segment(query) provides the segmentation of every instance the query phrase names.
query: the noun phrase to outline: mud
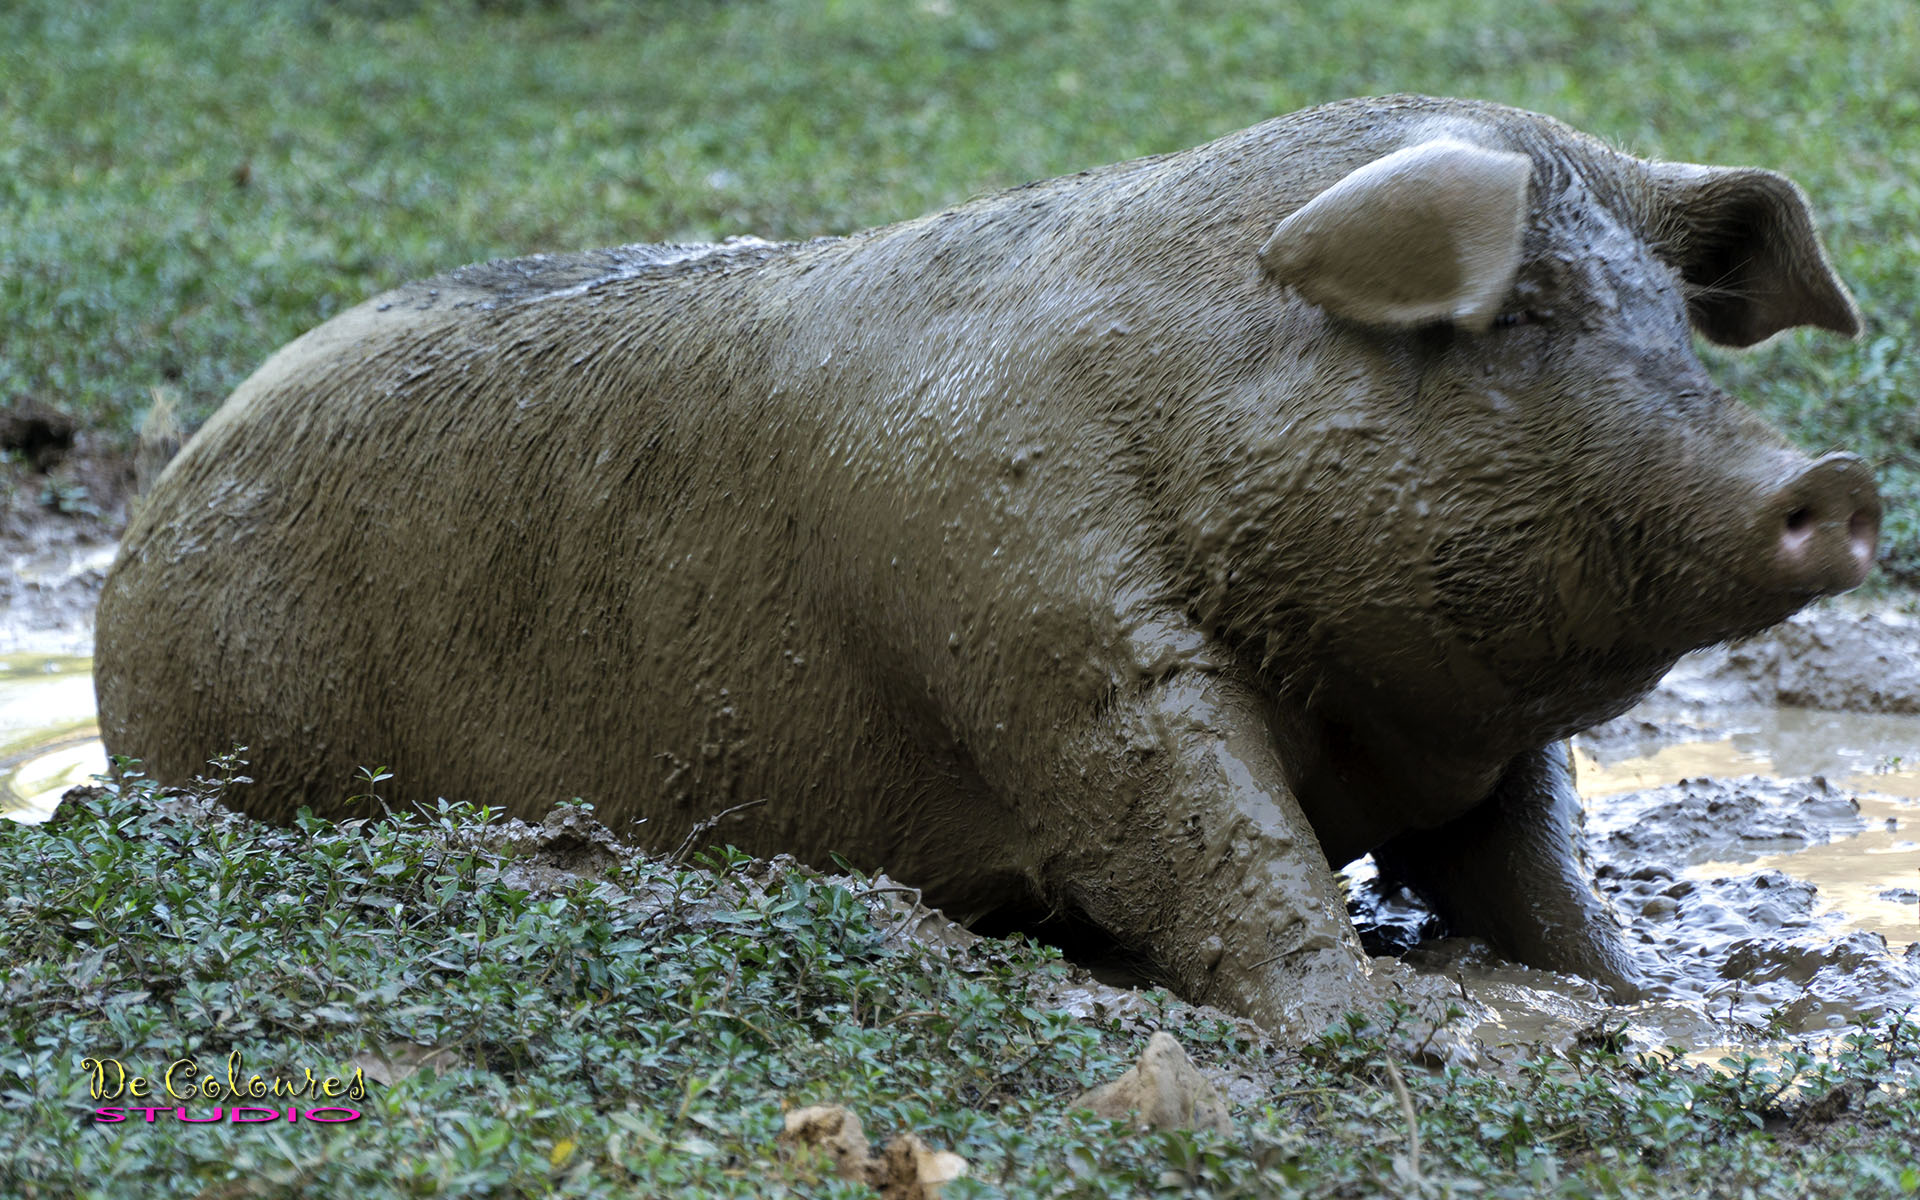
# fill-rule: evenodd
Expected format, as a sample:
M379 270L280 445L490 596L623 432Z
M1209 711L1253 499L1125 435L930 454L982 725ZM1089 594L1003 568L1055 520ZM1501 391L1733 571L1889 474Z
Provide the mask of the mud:
M1375 952L1401 953L1417 970L1451 975L1489 1014L1474 1035L1493 1054L1546 1043L1565 1044L1604 1026L1650 1048L1679 1045L1710 1059L1729 1048L1761 1050L1837 1032L1920 1004L1920 626L1907 602L1823 605L1754 640L1689 656L1634 710L1575 739L1590 854L1599 886L1625 917L1640 962L1658 982L1647 1002L1631 1006L1606 1006L1584 981L1499 962L1477 941L1450 938L1416 898L1381 884L1367 863L1348 871L1353 912Z
M1633 711L1576 739L1576 760L1595 878L1626 919L1640 961L1657 980L1655 994L1638 1006L1608 1006L1584 980L1501 962L1479 941L1451 938L1417 898L1382 885L1365 860L1347 872L1353 912L1373 953L1393 955L1429 980L1444 980L1481 1012L1469 1044L1492 1059L1611 1031L1649 1047L1682 1046L1709 1059L1728 1048L1763 1049L1836 1031L1920 1004L1920 626L1911 601L1824 605L1753 641L1688 657ZM112 545L77 525L43 519L36 533L5 542L16 564L0 596L0 807L17 819L44 819L60 793L102 766L92 729L87 606ZM559 891L584 875L605 875L637 852L580 810L558 809L540 825L506 821L483 834L513 886ZM921 903L917 892L885 878L840 881L864 896L887 937L918 941L959 957L991 952L975 934ZM1053 983L1052 1001L1083 1016L1118 1019L1148 1032L1170 999L1121 985L1097 963ZM700 904L735 904L740 888L766 888L796 866L781 858L754 865ZM688 905L687 895L635 895L634 903Z
M44 816L67 788L82 784L107 765L95 721L89 657L41 654L0 654L0 813Z
M83 434L53 459L41 458L45 469L23 463L0 463L0 585L0 654L90 655L94 610L116 547L116 533L124 524L133 474L130 455L99 444L96 436ZM0 743L6 742L5 727L0 727Z
M26 818L44 817L64 790L83 783L107 765L98 738L90 673L94 611L126 517L134 481L133 456L95 434L81 433L66 438L35 441L28 461L0 462L0 814Z

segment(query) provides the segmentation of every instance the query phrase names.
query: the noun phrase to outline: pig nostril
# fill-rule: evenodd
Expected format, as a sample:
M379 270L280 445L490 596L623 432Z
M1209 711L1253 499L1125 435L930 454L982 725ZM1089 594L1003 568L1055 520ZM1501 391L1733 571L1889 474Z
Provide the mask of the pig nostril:
M1780 581L1795 588L1826 593L1845 591L1860 584L1871 567L1877 548L1881 509L1871 474L1858 458L1844 454L1833 454L1791 473L1768 498L1767 520L1772 522L1773 563Z
M1879 526L1879 512L1875 509L1862 508L1854 511L1850 516L1848 530L1850 546L1856 560L1871 565L1877 550Z

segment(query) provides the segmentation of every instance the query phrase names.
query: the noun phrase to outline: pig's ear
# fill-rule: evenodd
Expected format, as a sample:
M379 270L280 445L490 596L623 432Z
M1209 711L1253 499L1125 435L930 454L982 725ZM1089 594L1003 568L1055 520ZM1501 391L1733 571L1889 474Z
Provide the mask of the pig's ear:
M1718 344L1748 346L1792 326L1813 325L1853 337L1859 332L1859 316L1850 295L1833 270L1818 237L1803 192L1785 176L1759 169L1707 167L1678 163L1652 163L1658 201L1652 236L1656 252L1679 272L1687 286L1690 317L1699 333Z
M1394 152L1350 173L1282 221L1257 254L1267 274L1334 314L1365 323L1406 327L1447 319L1470 328L1484 328L1499 311L1512 287L1527 221L1532 164L1528 157L1443 138Z

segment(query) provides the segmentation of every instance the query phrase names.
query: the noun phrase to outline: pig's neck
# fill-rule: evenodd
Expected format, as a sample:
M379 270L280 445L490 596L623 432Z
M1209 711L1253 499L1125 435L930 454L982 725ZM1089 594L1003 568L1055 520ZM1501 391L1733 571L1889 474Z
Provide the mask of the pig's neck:
M1484 679L1477 688L1455 690L1451 696L1398 695L1335 680L1327 674L1271 681L1274 700L1272 724L1289 764L1290 781L1332 864L1340 866L1406 829L1439 827L1481 804L1513 759L1624 712L1657 683L1671 662L1664 658L1635 656L1633 664L1576 661L1556 664L1530 689L1501 688Z

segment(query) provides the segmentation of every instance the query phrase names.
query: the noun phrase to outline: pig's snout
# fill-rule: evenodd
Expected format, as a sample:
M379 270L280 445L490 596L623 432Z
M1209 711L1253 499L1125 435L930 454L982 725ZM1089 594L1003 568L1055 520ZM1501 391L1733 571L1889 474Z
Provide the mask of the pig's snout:
M1850 453L1832 453L1816 461L1780 487L1766 507L1769 534L1776 539L1771 583L1786 591L1819 594L1839 593L1863 583L1875 557L1882 508L1872 473L1862 460Z

